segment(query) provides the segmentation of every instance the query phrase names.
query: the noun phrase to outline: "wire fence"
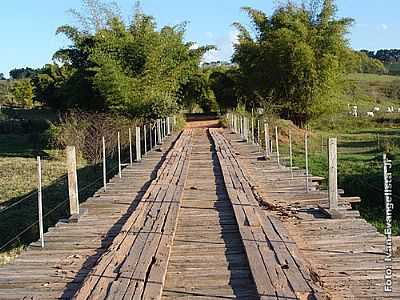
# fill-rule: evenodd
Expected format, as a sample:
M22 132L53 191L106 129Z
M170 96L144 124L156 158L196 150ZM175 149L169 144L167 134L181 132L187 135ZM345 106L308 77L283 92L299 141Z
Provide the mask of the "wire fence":
M314 171L320 176L327 177L328 169L328 139L330 136L309 131L299 133L297 129L280 128L278 121L265 118L262 114L245 112L234 112L227 115L228 127L238 134L247 142L256 144L265 155L274 155L281 165L290 166L294 159L299 168L306 168L310 175ZM367 174L360 174L360 170L354 170L354 174L360 181L359 186L363 186L380 193L382 199L384 194L383 185L383 153L393 153L400 152L400 136L395 131L388 129L389 134L377 132L361 132L357 135L353 134L347 134L339 135L338 142L339 168L339 176L341 175L341 167L346 167L347 162L355 160L354 156L359 156L358 159L366 161L359 164L367 164L374 173L368 175L375 183L377 180L382 187L379 187L365 179ZM400 199L400 195L398 187L394 187L393 194L393 199ZM394 155L395 176L398 173L397 169L400 163ZM307 154L306 156L304 136L307 136ZM288 145L291 140L297 141L292 145ZM296 139L291 138L297 135ZM343 181L348 180L345 177Z
M31 242L37 240L40 235L39 223L44 222L44 232L60 220L70 217L69 203L68 182L68 175L64 174L41 189L41 194L43 197L43 219L37 218L40 216L38 203L39 189L30 192L7 205L3 203L3 207L0 211L0 252L11 250L17 246L29 244ZM121 172L122 168L133 163L133 157L140 160L142 156L156 147L176 128L176 117L157 120L154 124L146 124L136 129L135 139L131 139L130 144L118 148L118 160L116 157L114 148L107 152L103 148L103 162L98 164L91 165L87 165L77 170L78 190L79 201L83 202L90 197L97 191L103 187L104 188L110 178ZM38 175L33 173L30 181L38 181ZM137 155L139 150L140 155Z

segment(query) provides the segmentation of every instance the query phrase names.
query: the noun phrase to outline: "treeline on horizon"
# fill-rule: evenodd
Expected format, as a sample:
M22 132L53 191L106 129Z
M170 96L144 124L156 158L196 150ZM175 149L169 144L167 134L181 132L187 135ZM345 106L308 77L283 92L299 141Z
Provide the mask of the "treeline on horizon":
M334 0L310 0L299 6L290 1L280 5L269 15L262 11L247 7L243 8L250 18L251 28L235 22L234 26L239 30L239 41L234 47L233 64L222 64L212 67L200 67L203 55L215 47L207 45L199 48L195 42L185 42L186 23L158 28L154 18L145 14L137 3L135 14L130 22L124 22L118 7L99 0L83 0L83 11L71 10L79 22L79 26L64 25L57 29L57 34L65 34L73 44L69 47L58 51L53 56L54 62L39 69L24 68L11 70L10 77L17 80L10 89L11 95L6 101L26 107L39 103L59 111L78 110L90 112L112 113L131 118L157 119L178 112L183 108L190 112L200 110L204 112L233 110L239 106L247 108L262 108L266 111L292 121L299 126L304 126L311 120L327 113L333 113L337 107L336 103L344 86L346 74L356 72L383 74L387 72L384 64L393 59L398 60L399 50L383 50L376 53L351 50L346 36L353 22L351 18L337 18Z

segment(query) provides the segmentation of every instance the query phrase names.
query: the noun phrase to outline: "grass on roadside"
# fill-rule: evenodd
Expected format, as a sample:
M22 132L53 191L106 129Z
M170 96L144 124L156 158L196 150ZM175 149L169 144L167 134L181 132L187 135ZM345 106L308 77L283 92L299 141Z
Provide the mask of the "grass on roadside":
M327 141L328 137L338 137L338 180L339 187L345 190L345 196L361 196L362 202L354 207L360 211L363 218L372 224L382 233L385 225L385 213L383 193L383 173L382 154L384 150L388 152L394 162L393 169L393 190L395 207L393 229L395 235L400 235L400 138L400 128L392 128L388 129L382 127L369 129L368 128L349 130L345 133L341 134L336 131L332 132L326 131L313 131L309 143L309 164L310 172L314 175L321 176L327 179L328 173ZM294 165L305 169L305 158L303 140L297 138L294 148ZM288 156L288 143L280 145L282 156ZM325 180L321 188L326 188L327 183ZM377 134L381 135L378 143Z

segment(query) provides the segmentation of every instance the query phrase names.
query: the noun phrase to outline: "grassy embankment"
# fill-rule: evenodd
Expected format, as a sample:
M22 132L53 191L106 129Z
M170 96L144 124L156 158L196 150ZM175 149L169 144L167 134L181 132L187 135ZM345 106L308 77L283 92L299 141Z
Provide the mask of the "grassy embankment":
M52 149L48 143L47 129L49 121L54 121L58 119L57 115L50 111L38 109L31 110L13 109L3 109L0 118L0 231L0 248L20 233L26 230L19 238L0 251L0 265L8 261L17 254L19 250L32 241L38 239L37 211L37 164L36 157L41 155L42 163L43 197L45 230L56 223L61 218L68 217L67 202L68 197L66 176L65 155L62 150ZM90 166L81 157L78 161L78 182L80 189L80 200L84 201L102 186L100 166ZM116 163L114 158L108 162L108 169L115 169Z
M352 87L351 92L347 92L340 102L340 111L330 120L322 118L311 124L312 136L310 143L310 170L315 175L327 177L327 150L326 146L328 137L338 137L338 173L339 187L345 190L346 196L360 196L362 200L361 204L357 206L364 218L377 227L379 231L383 232L385 224L385 217L383 194L383 179L382 152L389 153L394 162L393 170L393 189L395 206L394 217L394 230L396 234L400 234L400 113L385 113L387 107L393 105L396 109L400 107L400 101L395 95L395 90L399 84L400 77L359 74L355 74L348 77ZM295 147L295 166L304 167L304 148L302 140L302 134L298 134ZM348 115L347 104L358 106L362 117L355 118ZM367 111L372 111L374 107L380 107L381 111L373 118L365 116ZM282 152L287 153L288 149L286 145L282 145ZM282 121L282 127L288 128L287 122Z

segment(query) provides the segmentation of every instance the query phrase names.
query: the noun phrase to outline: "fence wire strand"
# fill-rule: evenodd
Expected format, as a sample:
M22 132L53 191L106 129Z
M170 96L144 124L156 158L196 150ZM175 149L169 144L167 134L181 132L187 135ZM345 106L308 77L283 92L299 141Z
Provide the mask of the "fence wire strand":
M10 245L15 242L24 234L34 227L34 226L38 225L39 221L35 221L35 222L28 226L0 247L0 252L7 248ZM16 206L37 194L37 191L33 191L25 196L23 198L1 210L0 209L0 214L4 213L10 209ZM103 176L100 177L93 181L92 181L83 187L78 189L78 193L82 193L99 182L103 180ZM67 199L57 205L45 214L44 213L43 219L47 218L50 215L64 205L68 203L69 199ZM43 192L47 189L52 185L58 183L67 178L66 174L61 177L50 183L50 184L43 188ZM117 166L107 171L106 175L108 176L117 171L120 166ZM110 159L114 154L110 154L106 159ZM130 159L127 159L121 163L128 163Z

